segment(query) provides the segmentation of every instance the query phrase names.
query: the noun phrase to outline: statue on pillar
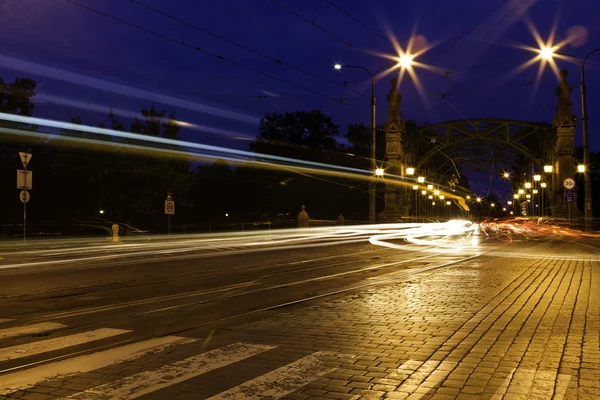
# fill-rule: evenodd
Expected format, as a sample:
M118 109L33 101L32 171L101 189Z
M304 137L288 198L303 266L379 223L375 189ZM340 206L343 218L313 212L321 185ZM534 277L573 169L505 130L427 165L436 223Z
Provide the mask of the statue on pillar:
M404 159L403 136L405 132L405 123L402 119L400 108L402 97L398 91L398 78L391 79L392 86L390 91L387 96L388 104L388 111L387 120L384 125L386 146L386 170L392 175L403 175L403 166ZM382 213L379 214L379 220L385 222L395 222L400 220L408 215L408 209L405 199L407 191L394 180L387 180L385 191L385 207Z
M391 81L392 85L391 92L387 95L388 105L388 113L387 124L394 122L398 126L400 125L401 115L400 109L400 105L402 101L402 97L398 90L398 79L394 77Z
M571 98L572 88L567 81L568 71L564 70L560 70L561 80L556 90L556 94L558 98L558 102L555 116L552 123L556 126L574 126L575 120L574 114L573 116Z

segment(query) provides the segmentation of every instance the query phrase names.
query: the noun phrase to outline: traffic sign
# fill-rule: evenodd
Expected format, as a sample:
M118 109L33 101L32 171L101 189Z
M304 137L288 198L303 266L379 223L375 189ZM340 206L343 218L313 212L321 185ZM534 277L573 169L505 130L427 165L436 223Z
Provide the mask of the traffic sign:
M32 156L32 154L23 152L19 152L19 155L22 162L24 168L26 169L29 162Z
M32 189L32 171L24 170L17 170L17 189L21 189L30 190Z
M574 188L576 184L574 179L570 178L566 178L563 183L564 188L567 189L572 189Z
M22 203L27 203L30 199L30 195L28 191L26 190L22 190L19 195L19 197Z
M574 202L575 200L575 192L572 190L565 190L564 193L564 201L567 202Z
M165 214L170 215L174 215L175 213L175 202L171 200L166 200L165 203L165 208L164 210Z

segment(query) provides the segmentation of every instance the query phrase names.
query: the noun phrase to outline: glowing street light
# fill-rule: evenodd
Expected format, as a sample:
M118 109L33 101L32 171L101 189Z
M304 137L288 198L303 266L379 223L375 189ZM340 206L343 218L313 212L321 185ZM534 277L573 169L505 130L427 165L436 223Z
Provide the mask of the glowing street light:
M538 194L538 190L536 189L534 189L533 192L533 194Z
M421 193L422 195L426 195L427 193L427 191L426 190L422 190Z
M412 188L414 190L418 190L419 186L418 188L418 185L413 185Z
M434 195L438 196L440 193L440 191L438 190L434 190Z
M445 197L444 195L440 195L439 197L442 201Z
M413 58L415 57L409 54L404 54L400 56L398 64L400 67L407 68L411 67L413 63Z
M525 186L526 189L530 189L531 188L531 184L530 182L526 182L524 186Z
M519 194L514 194L513 197L515 200L519 199Z
M577 171L580 173L584 173L586 170L585 165L581 164L580 163L577 167Z
M513 202L509 200L508 202L507 200L507 203L508 205L512 205Z
M476 200L479 204L480 203L482 202L482 199L479 197L477 197Z
M544 165L544 172L547 173L552 173L553 169L553 166L551 165Z
M384 169L380 168L377 168L375 171L375 175L379 177L385 176L384 175Z
M429 194L428 199L432 200L430 199L433 199L433 195L430 195Z
M542 188L546 188L547 186L548 185L544 182L542 182L541 185Z
M406 168L406 174L409 175L414 175L415 171L415 169L411 167L407 167L409 168Z
M472 197L468 195L466 197L467 201L468 200Z
M102 210L99 210L99 214L104 214L104 210L100 209Z
M524 194L525 191L523 189L519 189L518 192L519 196L520 195Z
M508 172L504 172L503 175L504 178L509 179L510 175Z
M491 207L495 207L495 203L491 203L490 205Z
M451 201L446 201L446 205L451 205Z
M433 185L429 184L431 185L427 185L427 189L430 190L434 189L433 188Z
M541 57L546 60L551 60L553 57L555 53L556 47L553 47L543 46L539 51Z
M503 211L507 211L506 207L503 207L502 211L503 209Z
M417 182L420 183L424 183L425 181L425 177L420 176L417 178Z
M534 175L533 177L534 181L538 182L541 181L541 175Z
M527 199L530 199L531 197L530 193L529 195L528 193L526 196Z
M340 70L342 69L342 65L340 64L335 64L334 67L336 70Z

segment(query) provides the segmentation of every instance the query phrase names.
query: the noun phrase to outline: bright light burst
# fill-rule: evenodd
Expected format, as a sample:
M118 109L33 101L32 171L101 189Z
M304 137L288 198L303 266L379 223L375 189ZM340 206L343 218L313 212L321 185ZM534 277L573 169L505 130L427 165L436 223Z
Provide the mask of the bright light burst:
M519 48L532 52L535 56L515 69L513 72L517 73L521 72L533 64L539 63L535 82L539 82L544 72L547 64L551 69L557 78L557 80L560 76L559 68L556 62L556 58L567 60L570 59L558 51L568 44L571 39L568 37L560 42L555 42L556 38L557 22L555 20L547 40L543 40L539 32L531 20L526 18L525 22L538 47L533 47L526 45L518 45Z

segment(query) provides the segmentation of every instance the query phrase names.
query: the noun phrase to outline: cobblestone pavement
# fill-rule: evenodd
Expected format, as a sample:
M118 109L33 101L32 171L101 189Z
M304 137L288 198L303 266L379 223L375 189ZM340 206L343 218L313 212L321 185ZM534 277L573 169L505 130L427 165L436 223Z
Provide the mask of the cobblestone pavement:
M71 396L78 399L110 398L179 399L226 398L349 399L600 399L600 262L593 252L578 258L545 257L527 258L485 256L457 265L304 306L290 307L283 312L273 312L263 318L212 332L186 332L183 337L164 338L163 343L134 351L125 347L119 351L120 362L104 365L99 355L84 356L78 361L80 373L70 373L58 363L50 364L58 376L21 390L4 390L0 398L49 399ZM14 386L34 380L36 369L0 376L0 387L6 388L12 378Z

